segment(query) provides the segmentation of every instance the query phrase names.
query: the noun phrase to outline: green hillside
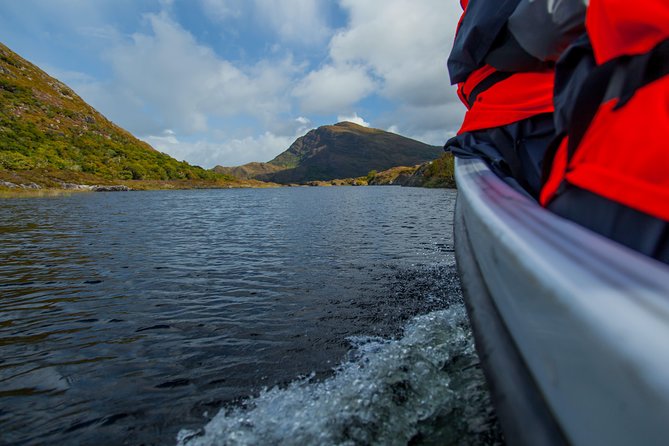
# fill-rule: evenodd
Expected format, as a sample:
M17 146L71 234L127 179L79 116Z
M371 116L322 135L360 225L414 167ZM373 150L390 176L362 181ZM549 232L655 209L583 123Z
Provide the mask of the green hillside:
M16 54L0 43L0 173L21 172L21 178L44 178L49 176L49 172L58 172L60 177L70 181L95 178L110 180L209 180L222 179L221 175L184 162L180 162L154 149L111 122L86 103L67 86Z

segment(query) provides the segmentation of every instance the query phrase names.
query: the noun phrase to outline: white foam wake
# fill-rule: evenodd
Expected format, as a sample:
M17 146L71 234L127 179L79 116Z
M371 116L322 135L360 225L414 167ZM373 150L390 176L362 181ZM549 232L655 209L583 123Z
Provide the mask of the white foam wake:
M221 411L199 432L183 430L178 433L178 444L183 446L275 444L279 445L370 444L398 445L410 442L441 444L469 444L494 443L499 435L491 421L493 417L463 305L458 305L415 318L406 327L402 339L384 340L376 338L355 338L350 361L340 366L333 376L320 382L315 382L309 378L294 382L285 388L273 388L248 401L245 406Z

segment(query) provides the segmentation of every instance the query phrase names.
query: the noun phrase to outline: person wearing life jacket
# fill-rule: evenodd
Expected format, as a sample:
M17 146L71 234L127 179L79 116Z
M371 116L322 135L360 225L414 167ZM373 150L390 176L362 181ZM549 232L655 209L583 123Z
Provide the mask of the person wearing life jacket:
M551 63L545 63L532 56L520 46L507 27L507 22L521 0L460 0L464 11L459 23L452 51L447 61L451 82L458 85L458 95L468 109L457 135L446 143L445 148L456 156L466 158L476 157L484 159L495 173L516 188L527 192L534 197L538 196L541 184L541 167L544 151L555 135L552 116L554 74Z
M577 91L566 116L565 136L560 140L551 165L548 178L541 191L540 202L551 211L640 252L669 264L669 113L669 2L665 0L590 0L585 20L589 41L569 49L560 61L568 66L570 58L579 62L572 67L590 65L576 84Z

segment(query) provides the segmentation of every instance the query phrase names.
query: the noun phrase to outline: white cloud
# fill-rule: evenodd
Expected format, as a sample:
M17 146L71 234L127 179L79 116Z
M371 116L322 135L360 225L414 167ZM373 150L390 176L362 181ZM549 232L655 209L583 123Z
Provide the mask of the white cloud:
M113 70L112 80L102 82L72 73L67 73L76 91L85 99L113 120L137 135L159 150L181 159L206 167L222 164L232 165L252 161L267 161L286 149L294 139L308 129L310 122L307 117L291 118L291 86L303 68L289 57L279 60L259 60L249 66L236 65L218 56L212 49L201 44L167 14L163 13L145 15L148 32L136 33L122 41L118 41L104 56Z
M382 95L390 104L389 111L380 115L387 126L417 135L427 135L446 134L459 126L464 110L449 82L446 63L452 44L455 28L461 12L458 2L445 2L441 0L423 0L419 2L408 0L339 0L340 5L349 15L349 22L333 36L329 44L329 57L326 64L306 75L292 92L305 112L347 115L365 98L376 95ZM409 109L411 114L400 113Z
M452 45L455 27L461 11L457 1L429 0L416 1L408 0L368 0L363 2L354 0L340 0L340 5L350 13L350 26L335 35L330 43L330 55L335 64L362 63L383 80L382 92L387 98L415 105L434 105L456 100L449 86L446 68L446 61Z
M210 49L201 44L166 13L146 15L150 32L136 34L107 54L116 74L115 88L98 88L98 95L125 97L137 116L130 125L130 130L139 135L158 135L144 138L158 149L206 167L218 164L234 165L252 161L266 161L287 148L294 139L308 130L312 124L306 116L290 117L295 99L302 113L328 114L363 125L370 125L353 111L360 101L376 93L384 95L394 106L378 117L378 125L433 144L440 144L461 120L463 109L449 85L445 65L459 13L457 3L445 7L443 1L371 0L360 2L341 0L341 6L350 13L349 24L330 40L328 61L318 69L303 74L304 67L289 58L279 62L262 60L251 66L239 66L221 58ZM312 34L311 25L325 23L316 0L294 0L304 6L302 10L288 0L256 0L253 4L257 15L283 39L297 39ZM220 19L232 18L241 4L238 0L201 0L203 6ZM244 115L265 129L259 132L253 125L235 132L217 126L212 120L236 119ZM129 116L117 105L116 116ZM161 129L174 129L175 135L162 134Z
M334 66L328 64L319 70L310 72L298 85L292 92L300 101L302 109L307 112L326 113L334 114L349 108L354 104L374 91L374 82L363 67L351 65Z
M459 127L464 109L449 86L446 62L460 10L458 1L428 0L337 0L349 19L344 27L335 31L328 21L332 3L315 0L199 0L198 4L210 20L200 23L204 27L190 32L183 26L198 26L188 22L178 23L177 4L170 0L150 4L128 0L55 0L51 1L25 0L8 3L6 8L28 33L37 34L57 23L61 32L85 43L87 50L101 56L108 66L86 70L78 64L48 70L69 84L86 100L111 119L137 135L151 135L143 139L175 157L207 167L219 164L233 165L253 161L267 161L290 145L296 137L327 119L347 120L369 126L357 111L379 127L436 144ZM241 41L240 34L261 27L258 40ZM163 12L145 14L160 4ZM220 54L228 54L239 59L227 60ZM268 32L276 38L264 43Z
M460 103L451 102L445 104L430 106L424 106L402 105L383 116L379 117L379 125L391 131L432 145L443 145L447 139L455 135L462 121L464 113L464 108Z
M117 29L110 25L99 25L97 26L82 26L78 27L78 33L82 36L88 38L105 40L110 41L114 41L120 39L121 35Z
M241 11L238 4L229 0L199 0L205 13L210 19L217 21L223 21L227 19L240 17Z
M229 27L233 28L245 22L245 26L253 26L270 32L276 36L276 42L270 47L277 51L282 48L285 44L306 47L313 47L323 44L332 34L327 18L328 3L318 0L198 0L203 11L210 21L224 23ZM243 22L232 22L240 18ZM232 30L226 29L227 33Z
M328 4L319 0L255 0L254 4L257 17L261 23L269 27L284 41L306 45L321 44L332 32L327 23L324 8Z
M256 118L265 123L276 115L289 110L289 104L284 97L297 68L289 58L274 64L263 60L250 67L240 67L220 58L209 48L197 43L194 37L165 14L147 15L152 34L134 34L131 41L120 45L109 52L108 58L115 73L116 90L124 89L154 115L156 121L164 128L172 128L180 132L193 133L207 131L210 118L244 115ZM134 128L135 133L146 134L145 129ZM118 94L117 90L109 94Z
M141 138L158 150L167 154L179 160L186 160L190 163L211 169L217 165L233 166L245 164L254 161L269 161L289 147L298 135L288 136L282 136L267 132L257 135L240 138L222 138L218 140L210 136L194 141L180 141L174 133L165 132L160 135Z
M164 147L174 147L180 144L179 140L177 138L175 133L170 129L168 129L163 131L161 135L153 136L149 136L143 139L148 142L155 148L162 151L161 148Z
M370 127L370 123L366 122L365 120L356 113L352 114L354 115L340 115L337 117L337 121L340 122L346 121L354 123L360 125L364 127Z

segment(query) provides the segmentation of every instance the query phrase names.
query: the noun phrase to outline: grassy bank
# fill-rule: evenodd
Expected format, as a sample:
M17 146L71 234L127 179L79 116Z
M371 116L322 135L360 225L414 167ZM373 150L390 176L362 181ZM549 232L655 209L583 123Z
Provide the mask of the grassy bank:
M228 175L216 175L211 179L183 179L171 180L149 179L109 179L87 173L64 170L8 170L0 169L0 191L8 194L29 196L37 194L41 191L50 191L55 194L59 192L72 192L87 191L86 186L124 186L133 190L170 190L216 188L254 188L275 187L279 185L253 180L242 180Z

